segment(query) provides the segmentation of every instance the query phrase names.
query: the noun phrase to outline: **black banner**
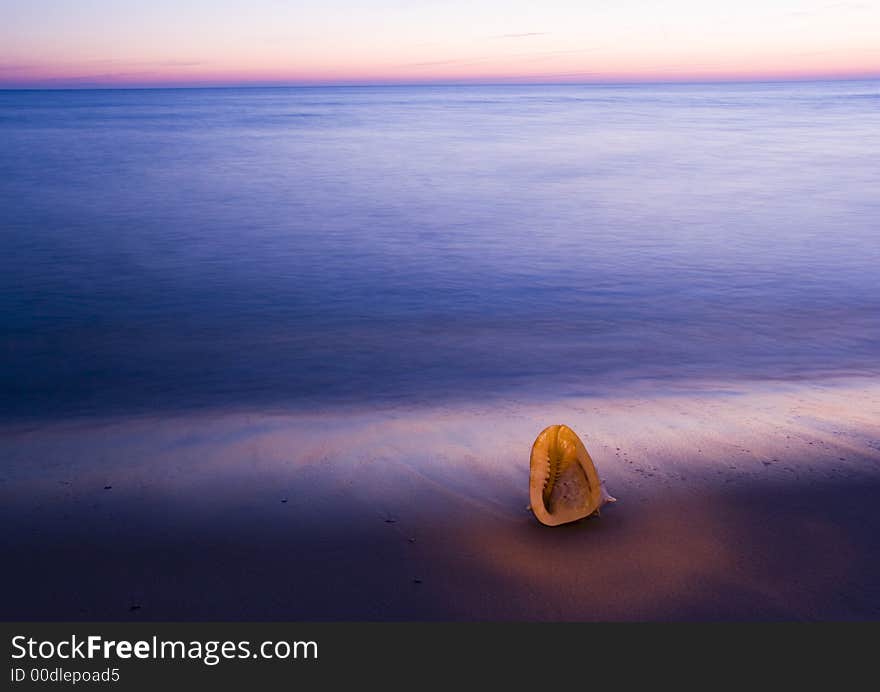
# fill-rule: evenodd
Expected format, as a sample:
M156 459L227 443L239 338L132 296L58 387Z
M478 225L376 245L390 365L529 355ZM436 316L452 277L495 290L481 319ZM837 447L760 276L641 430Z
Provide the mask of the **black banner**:
M855 675L859 665L868 666L880 626L835 624L680 624L314 623L2 623L8 669L4 676L10 690L29 690L50 688L135 690L222 689L290 689L303 686L316 689L345 684L419 687L440 684L470 690L473 673L491 677L493 690L501 685L574 686L579 687L616 686L629 682L702 680L708 684L737 682L757 686L770 671L794 679L840 681Z

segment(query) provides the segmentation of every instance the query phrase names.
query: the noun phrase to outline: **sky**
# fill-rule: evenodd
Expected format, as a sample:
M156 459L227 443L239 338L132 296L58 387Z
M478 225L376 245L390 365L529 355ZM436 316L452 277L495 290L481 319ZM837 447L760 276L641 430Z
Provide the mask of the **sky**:
M829 2L822 0L297 0L0 0L0 87L52 87L281 84L574 82L842 78L880 77L880 0Z

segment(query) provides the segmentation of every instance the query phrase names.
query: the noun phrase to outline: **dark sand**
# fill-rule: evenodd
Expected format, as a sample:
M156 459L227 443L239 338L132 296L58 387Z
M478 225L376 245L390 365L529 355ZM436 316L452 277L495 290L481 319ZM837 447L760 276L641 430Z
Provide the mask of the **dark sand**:
M0 614L4 620L824 620L880 618L880 381L866 378L824 382L690 386L687 390L644 386L614 397L583 398L542 405L519 403L319 414L239 413L7 426L0 435L3 563ZM529 446L539 431L550 423L567 423L582 436L612 494L620 499L600 516L559 528L541 527L526 510Z

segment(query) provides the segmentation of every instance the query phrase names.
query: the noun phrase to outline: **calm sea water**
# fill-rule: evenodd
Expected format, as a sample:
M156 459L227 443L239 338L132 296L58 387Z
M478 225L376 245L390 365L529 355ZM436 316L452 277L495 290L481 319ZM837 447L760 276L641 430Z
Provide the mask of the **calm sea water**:
M647 378L811 377L856 372L880 374L880 82L758 85L432 87L0 92L0 415L7 417L236 405L318 406L344 402L378 404L492 396L557 396Z

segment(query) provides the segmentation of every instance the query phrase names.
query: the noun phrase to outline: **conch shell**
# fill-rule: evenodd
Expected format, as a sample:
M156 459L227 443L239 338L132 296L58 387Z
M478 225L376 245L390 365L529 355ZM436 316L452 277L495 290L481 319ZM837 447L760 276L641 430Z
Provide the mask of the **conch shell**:
M553 425L546 428L539 434L532 447L530 462L530 508L541 523L550 526L571 522L598 513L603 504L617 501L605 491L594 464L584 445L575 432L565 425Z

